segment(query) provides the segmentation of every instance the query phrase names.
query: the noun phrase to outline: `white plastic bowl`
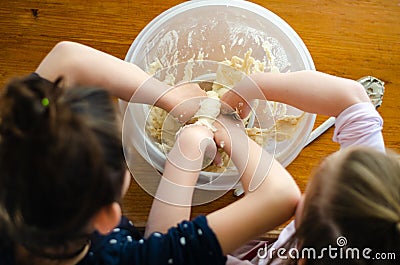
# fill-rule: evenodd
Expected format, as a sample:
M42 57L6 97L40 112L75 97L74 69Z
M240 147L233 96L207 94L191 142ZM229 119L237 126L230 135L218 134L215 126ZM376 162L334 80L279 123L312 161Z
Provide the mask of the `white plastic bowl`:
M276 64L281 72L305 70L315 70L311 56L302 40L288 24L276 15L263 7L247 1L221 0L184 2L166 11L158 16L143 29L132 44L124 60L135 64L147 71L149 65L158 58L164 66L172 66L170 62L184 64L192 57L202 53L205 60L220 61L233 56L243 57L250 47L253 51L252 56L261 61L265 59L265 51L262 45L263 41L268 40L272 46L272 51L276 58ZM149 106L130 103L124 118L124 145L129 146L133 145L146 161L162 172L165 162L165 154L157 147L152 138L147 135L145 127ZM314 125L315 115L306 113L292 138L265 148L269 151L275 151L275 157L285 166L291 163L302 149ZM214 173L202 171L199 180L199 188L212 190L227 190L233 188L238 180L238 171L230 169L223 173ZM214 64L205 62L206 66L198 67L194 69L195 76L215 73ZM182 67L174 68L178 82L182 76ZM299 110L288 106L288 114L302 114ZM157 73L156 77L162 78L169 69Z

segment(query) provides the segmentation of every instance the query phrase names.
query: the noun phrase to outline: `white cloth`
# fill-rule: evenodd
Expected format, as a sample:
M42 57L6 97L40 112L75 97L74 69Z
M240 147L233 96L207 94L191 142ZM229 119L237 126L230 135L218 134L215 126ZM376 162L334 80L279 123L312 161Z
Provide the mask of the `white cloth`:
M368 102L354 104L345 110L336 118L334 135L333 136L333 141L338 142L342 148L358 145L371 147L384 152L385 148L382 133L383 120L372 104Z

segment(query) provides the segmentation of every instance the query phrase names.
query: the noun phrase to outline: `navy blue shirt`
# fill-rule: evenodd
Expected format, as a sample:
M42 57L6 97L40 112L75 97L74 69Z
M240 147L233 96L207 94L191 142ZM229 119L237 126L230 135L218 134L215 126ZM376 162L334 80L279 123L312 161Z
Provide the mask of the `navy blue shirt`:
M200 216L192 221L183 221L176 227L170 229L166 234L154 233L147 239L142 238L132 223L125 218L122 218L120 225L107 235L101 235L96 232L92 234L91 241L91 245L86 257L77 264L82 265L123 265L128 264L133 265L146 264L150 265L163 264L183 264L187 265L192 264L225 264L226 258L223 254L217 238L211 229L210 229L204 216ZM0 251L0 265L14 265L14 252L12 246L4 247Z

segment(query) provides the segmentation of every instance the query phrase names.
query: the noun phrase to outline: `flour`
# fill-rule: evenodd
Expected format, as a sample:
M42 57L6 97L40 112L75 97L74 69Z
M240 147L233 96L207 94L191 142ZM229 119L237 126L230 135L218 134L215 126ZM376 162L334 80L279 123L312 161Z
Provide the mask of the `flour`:
M199 109L194 116L198 120L194 123L197 124L203 125L211 129L215 133L216 129L213 124L213 123L220 113L221 103L219 99L219 95L214 91L207 91L207 99L201 101L200 103L200 107Z
M256 73L267 72L279 72L279 67L276 65L277 61L272 52L273 44L264 41L262 46L265 52L265 59L261 61L256 59L252 56L253 50L249 48L242 58L237 56L219 62L211 88L207 93L208 98L200 102L199 109L191 121L191 123L202 124L214 131L217 129L212 125L214 121L219 114L221 105L219 99L246 76ZM249 123L250 117L244 120L244 124L247 125L246 132L250 138L262 146L272 140L280 142L290 139L295 133L297 128L305 113L298 116L287 114L287 109L285 104L276 102L269 102L260 108L257 115L269 116L273 121L272 125L266 128ZM177 120L163 110L153 106L150 113L146 126L147 131L155 141L160 148L168 152L174 144L176 135L182 126ZM232 166L229 156L221 149L220 150L222 165L210 165L204 170L211 172L222 172L228 167ZM194 54L187 62L184 68L184 72L183 81L189 81L193 80L193 69L196 57ZM163 67L162 60L157 59L148 66L148 73L154 73ZM174 85L176 80L173 73L167 73L164 82L170 85ZM204 51L199 51L196 59L202 61L204 58ZM225 54L225 46L221 44L221 48ZM259 42L263 41L262 39L257 39ZM237 42L241 42L240 37Z

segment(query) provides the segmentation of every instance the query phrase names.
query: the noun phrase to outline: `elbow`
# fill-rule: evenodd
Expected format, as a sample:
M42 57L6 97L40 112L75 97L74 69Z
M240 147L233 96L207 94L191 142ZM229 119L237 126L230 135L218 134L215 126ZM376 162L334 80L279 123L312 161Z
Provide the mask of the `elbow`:
M51 53L54 53L57 58L58 58L60 65L68 69L65 70L69 70L76 67L80 65L81 61L79 54L80 54L81 47L82 45L78 43L69 41L61 41L55 45Z
M297 185L293 185L293 187L292 187L285 192L287 193L285 196L285 204L290 213L290 217L291 216L294 214L299 203L301 198L301 194L300 190Z
M283 214L285 220L291 218L295 213L297 207L301 199L301 194L300 190L293 180L293 183L292 183L281 188L276 191L275 190L276 194L279 194L278 201L279 199L278 205L280 205L282 210L282 214Z
M362 85L358 82L353 80L349 80L349 82L352 84L349 84L350 91L349 96L351 96L353 101L354 101L354 104L364 102L370 102L370 99L363 85Z
M55 45L48 55L53 65L54 69L58 69L55 74L54 78L63 77L66 86L71 86L76 84L77 76L80 72L79 68L82 64L82 60L80 55L81 53L81 46L83 45L74 42L66 41L61 41Z
M72 47L79 45L78 43L70 41L62 41L58 42L54 47L53 50L58 52L61 51L65 51L71 48Z
M79 58L78 53L78 51L81 45L77 43L68 41L62 41L58 43L57 43L50 52L48 56L55 58L59 63L59 65L69 66L72 65L76 65Z
M346 109L351 106L360 103L367 102L371 102L371 101L363 85L362 85L358 82L354 80L346 79L344 85L346 89L339 100L337 101L340 105L335 112L330 115L336 117L338 116Z

